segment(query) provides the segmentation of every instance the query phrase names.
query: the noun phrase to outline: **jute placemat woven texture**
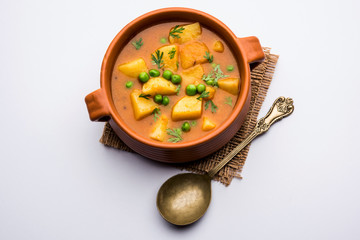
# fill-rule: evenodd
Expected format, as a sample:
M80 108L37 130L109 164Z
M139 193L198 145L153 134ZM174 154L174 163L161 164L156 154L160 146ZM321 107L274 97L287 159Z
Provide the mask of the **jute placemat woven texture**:
M216 152L202 159L193 162L181 164L175 164L173 165L183 170L204 174L216 165L218 162L247 137L255 126L259 112L268 90L271 83L277 61L280 56L270 53L270 48L264 48L265 56L265 61L253 68L251 72L251 76L252 96L250 105L250 109L248 113L245 121L240 129L234 137L226 145ZM227 186L230 184L234 177L237 178L241 178L241 172L246 160L250 146L249 144L227 164L213 179L222 183ZM120 140L108 123L106 122L100 142L105 145L111 147L125 151L134 152Z

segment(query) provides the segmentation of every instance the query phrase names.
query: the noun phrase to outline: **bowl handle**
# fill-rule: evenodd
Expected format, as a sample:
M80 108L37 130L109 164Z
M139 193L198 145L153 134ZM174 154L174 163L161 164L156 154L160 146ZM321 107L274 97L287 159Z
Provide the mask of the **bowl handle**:
M261 46L258 38L254 36L249 36L251 37L238 38L238 41L239 43L245 51L245 53L248 63L252 63L259 62L263 61L265 59L265 55Z
M106 100L106 97L102 88L99 89L89 94L85 97L85 101L87 106L88 111L90 120L93 121L103 122L111 120L110 119L110 113L108 104Z

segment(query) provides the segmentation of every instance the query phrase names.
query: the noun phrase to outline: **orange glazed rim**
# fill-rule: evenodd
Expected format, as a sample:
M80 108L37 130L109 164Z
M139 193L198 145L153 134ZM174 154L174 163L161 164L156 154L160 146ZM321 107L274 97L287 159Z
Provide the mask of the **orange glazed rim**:
M250 70L248 61L247 61L245 52L234 33L223 23L216 18L204 12L195 9L176 7L172 7L168 8L163 8L149 12L138 17L126 25L114 38L108 48L104 57L101 69L100 81L101 87L105 92L106 97L109 104L109 110L112 120L125 132L134 139L147 145L158 148L171 149L177 149L186 148L204 143L211 140L220 133L226 130L226 128L232 124L245 105L246 100L249 94L251 94L250 87ZM162 142L157 142L143 137L127 126L127 124L122 120L117 111L113 102L111 92L111 76L108 71L112 73L116 59L119 53L116 49L119 42L122 38L129 36L129 33L133 33L133 28L143 22L147 22L148 26L152 24L150 19L154 20L159 15L170 15L175 13L182 16L199 15L207 19L207 24L212 26L215 24L227 33L226 42L231 43L231 48L238 65L240 73L244 71L240 80L240 90L238 98L231 114L219 127L208 134L200 138L191 141L174 143Z

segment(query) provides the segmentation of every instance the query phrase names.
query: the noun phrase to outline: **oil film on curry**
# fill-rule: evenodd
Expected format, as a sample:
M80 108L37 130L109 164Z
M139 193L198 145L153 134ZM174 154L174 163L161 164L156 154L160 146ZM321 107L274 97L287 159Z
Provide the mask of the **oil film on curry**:
M127 125L134 131L146 138L154 141L172 144L189 141L200 138L220 126L231 113L238 97L240 83L239 70L234 56L224 40L213 32L203 27L198 23L169 22L155 25L143 30L133 37L120 53L116 61L111 80L111 88L113 101L120 116Z

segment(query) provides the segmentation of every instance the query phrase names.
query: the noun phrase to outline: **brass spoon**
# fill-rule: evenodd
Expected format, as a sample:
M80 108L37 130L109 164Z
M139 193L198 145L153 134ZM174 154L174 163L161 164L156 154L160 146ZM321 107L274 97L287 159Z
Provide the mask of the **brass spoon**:
M291 114L294 110L293 101L291 98L279 97L273 104L267 115L259 120L251 134L241 143L227 155L227 156L205 175L191 173L179 174L172 177L165 182L159 189L157 197L157 207L162 217L169 222L175 225L187 225L193 223L202 217L205 213L210 203L211 197L211 180L217 172L225 166L229 161L255 138L259 135L267 131L273 123Z

